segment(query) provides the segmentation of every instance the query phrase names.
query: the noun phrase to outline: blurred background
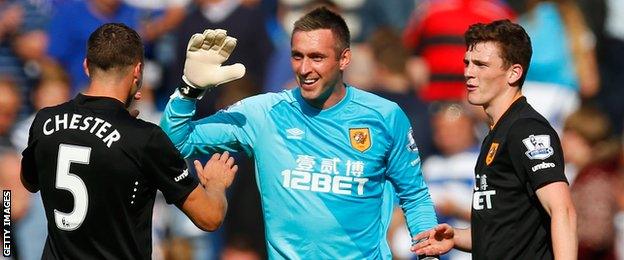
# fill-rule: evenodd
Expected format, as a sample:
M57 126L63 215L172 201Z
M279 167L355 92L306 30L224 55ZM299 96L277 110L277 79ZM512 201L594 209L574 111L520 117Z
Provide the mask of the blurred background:
M0 0L0 188L13 190L14 259L39 259L46 236L46 223L40 196L26 192L19 181L21 151L26 147L29 127L38 109L65 102L81 91L89 82L82 69L88 35L100 25L109 22L123 22L141 33L146 47L146 60L143 98L134 105L141 111L140 118L157 124L169 96L180 83L187 41L192 34L208 28L222 28L238 40L238 47L227 63L241 62L247 66L247 76L210 92L198 104L197 117L204 117L243 98L260 93L282 91L296 86L290 64L290 34L294 21L314 7L325 5L342 14L352 33L352 62L345 74L346 83L372 92L398 103L409 117L423 161L423 168L440 221L457 226L468 226L475 164L481 142L488 130L482 109L466 103L462 61L464 52L463 33L470 24L507 18L523 25L531 37L534 51L523 92L531 104L550 121L560 135L574 202L578 213L579 259L624 259L624 157L622 152L624 120L624 0L258 0ZM179 211L160 198L156 201L153 228L154 259L266 259L266 253L261 209L252 161L236 154L240 168L237 178L229 191L229 211L224 226L214 233L202 233ZM409 253L410 238L404 226L401 210L397 208L388 236L396 259L416 259ZM470 254L453 251L442 259L470 259Z

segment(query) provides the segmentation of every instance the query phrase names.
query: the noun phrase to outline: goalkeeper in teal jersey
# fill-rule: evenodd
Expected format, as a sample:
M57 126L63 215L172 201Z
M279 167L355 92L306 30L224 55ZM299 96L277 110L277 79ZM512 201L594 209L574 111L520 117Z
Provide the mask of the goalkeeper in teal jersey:
M254 158L265 223L268 254L271 259L391 259L385 236L392 207L392 199L396 192L405 213L408 227L412 235L431 228L437 224L433 206L420 169L421 163L408 118L395 103L345 84L341 75L350 62L349 33L343 18L325 8L317 8L296 21L292 36L292 65L299 86L291 90L254 96L243 100L214 115L192 122L197 98L208 88L242 77L245 71L242 64L221 66L235 47L236 41L221 30L207 30L190 38L183 79L185 84L176 91L167 105L161 125L176 146L185 157L222 151L243 151Z

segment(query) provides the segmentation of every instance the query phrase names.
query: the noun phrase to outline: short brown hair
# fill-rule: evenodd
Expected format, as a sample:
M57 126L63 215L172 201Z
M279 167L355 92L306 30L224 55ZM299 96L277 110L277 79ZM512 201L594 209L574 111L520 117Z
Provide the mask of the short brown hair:
M503 61L503 65L507 68L514 64L518 64L522 66L523 70L523 74L518 83L521 88L526 77L529 67L532 52L531 41L529 36L521 26L506 19L494 21L488 24L479 23L471 25L465 33L465 43L468 50L472 49L477 43L494 42L499 46L500 54L499 54Z
M87 45L87 58L88 68L91 73L97 70L101 70L106 71L110 69L118 69L133 65L138 62L143 62L144 48L140 37L137 32L124 24L120 23L107 23L96 29L89 37Z
M319 7L309 12L294 23L294 28L292 32L291 39L295 32L301 31L305 32L322 29L330 29L337 40L337 44L336 48L338 55L344 50L350 47L350 32L344 19L336 13L323 6L324 7Z

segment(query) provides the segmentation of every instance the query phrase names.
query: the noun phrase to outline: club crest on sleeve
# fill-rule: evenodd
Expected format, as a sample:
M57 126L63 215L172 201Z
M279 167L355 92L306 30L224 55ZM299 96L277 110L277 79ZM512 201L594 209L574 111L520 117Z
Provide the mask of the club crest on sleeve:
M414 138L413 135L413 130L410 126L410 128L407 134L408 142L407 149L412 152L418 152L418 148Z
M369 128L350 128L349 131L349 137L351 146L356 150L363 152L370 148L371 144L371 139L370 132Z
M553 149L550 144L550 135L530 135L530 136L522 140L523 144L526 146L527 150L525 153L529 159L538 159L543 160L549 157L554 153Z
M495 157L497 150L499 146L499 143L493 142L490 147L485 160L486 164L487 165L489 166L493 161Z

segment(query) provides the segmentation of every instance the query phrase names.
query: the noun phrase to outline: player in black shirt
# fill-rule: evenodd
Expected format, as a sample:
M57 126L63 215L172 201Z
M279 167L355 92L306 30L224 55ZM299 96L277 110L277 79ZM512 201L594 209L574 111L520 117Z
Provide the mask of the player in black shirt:
M522 27L507 20L503 20L485 24L471 25L465 34L467 50L464 58L468 100L471 104L482 106L490 120L491 130L483 142L480 155L475 168L475 182L470 229L455 229L444 223L413 238L419 242L411 248L418 253L443 253L453 247L466 251L471 251L474 259L577 259L576 216L564 171L563 156L559 138L549 123L528 104L521 91L532 53L530 39Z
M205 167L195 161L200 180L189 174L184 160L168 138L158 126L135 118L127 109L133 99L139 99L143 65L143 46L137 33L123 24L105 24L92 33L88 41L85 69L91 80L87 89L72 100L58 106L42 109L36 116L30 130L28 147L23 153L21 178L24 185L31 193L40 190L48 222L48 236L43 253L42 259L151 259L151 221L156 189L160 190L168 203L174 203L190 217L196 225L204 230L212 231L219 227L224 217L226 208L225 189L230 185L237 168L229 154L215 155Z

